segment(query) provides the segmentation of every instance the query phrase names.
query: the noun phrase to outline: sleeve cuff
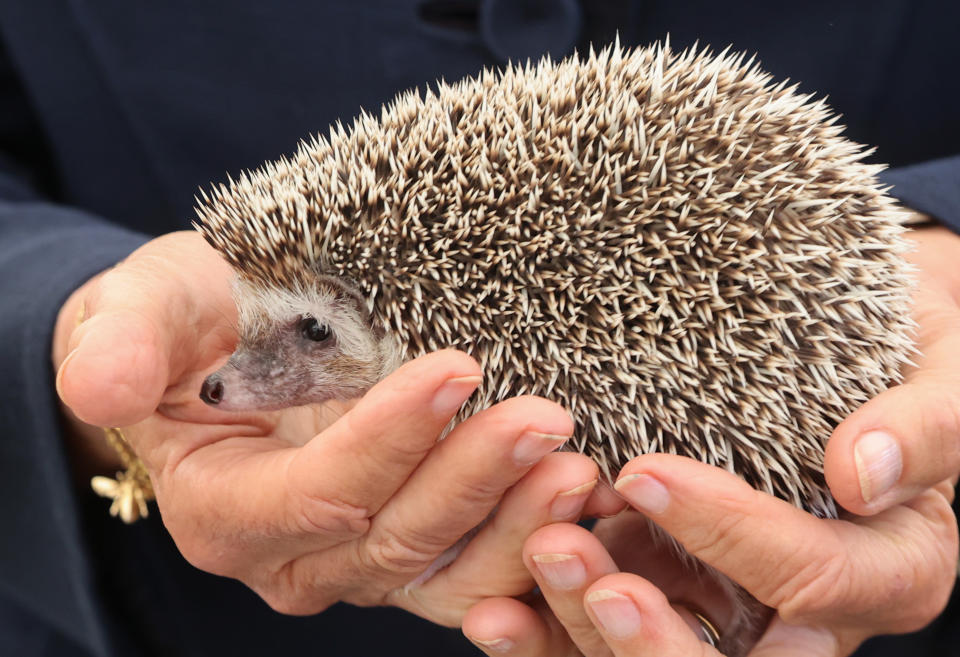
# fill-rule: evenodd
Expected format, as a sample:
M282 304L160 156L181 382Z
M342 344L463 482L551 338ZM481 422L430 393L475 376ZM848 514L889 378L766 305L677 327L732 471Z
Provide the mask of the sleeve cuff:
M882 182L892 186L889 194L900 200L903 205L933 217L956 232L960 232L960 155L887 170L878 177Z

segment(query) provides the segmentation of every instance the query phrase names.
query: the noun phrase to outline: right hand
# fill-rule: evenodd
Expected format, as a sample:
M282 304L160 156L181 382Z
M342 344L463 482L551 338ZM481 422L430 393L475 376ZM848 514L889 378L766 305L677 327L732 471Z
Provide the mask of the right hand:
M349 409L306 407L266 413L227 413L205 405L198 396L203 378L230 354L235 343L235 310L230 293L231 269L196 233L176 233L152 240L115 268L85 284L60 311L53 352L58 388L83 453L94 454L104 441L96 427L119 426L150 472L163 521L184 557L201 570L242 580L278 612L313 614L340 600L362 605L393 604L439 623L456 626L472 604L487 597L519 595L534 586L521 558L523 542L538 527L560 520L575 520L599 475L591 460L576 454L546 454L560 446L574 426L562 407L534 396L512 399L470 417L438 444L438 436L481 381L478 363L458 351L435 352L406 364ZM452 565L410 592L403 588L464 534L482 522L499 503L499 510Z

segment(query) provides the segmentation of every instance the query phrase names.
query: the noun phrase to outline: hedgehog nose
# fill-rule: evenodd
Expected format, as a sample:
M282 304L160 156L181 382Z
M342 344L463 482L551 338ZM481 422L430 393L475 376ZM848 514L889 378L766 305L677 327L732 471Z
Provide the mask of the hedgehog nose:
M224 392L224 385L218 374L212 374L205 379L200 394L201 399L206 403L210 405L217 405L222 401Z

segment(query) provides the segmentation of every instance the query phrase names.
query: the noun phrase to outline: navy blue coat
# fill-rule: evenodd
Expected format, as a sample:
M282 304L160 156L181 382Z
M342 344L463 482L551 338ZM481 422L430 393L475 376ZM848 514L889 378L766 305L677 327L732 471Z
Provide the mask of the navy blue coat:
M960 160L958 3L913 0L819 1L747 6L710 0L601 0L447 1L397 0L333 1L170 0L146 4L125 0L10 0L0 3L0 537L0 655L249 655L272 654L374 655L477 654L456 631L435 627L396 610L358 610L341 605L310 619L276 615L241 584L196 571L182 560L156 516L131 528L107 517L105 504L73 486L58 422L49 351L55 312L73 289L154 235L188 226L197 188L293 150L299 139L389 99L397 92L438 78L457 79L513 57L568 54L575 46L612 41L616 29L626 44L645 44L669 34L675 47L699 42L757 52L767 71L799 81L803 90L827 94L857 141L879 146L874 159L894 165L887 178L903 202L960 228ZM953 654L960 642L956 604L933 630L903 640L914 655ZM902 648L880 640L862 654L879 655Z

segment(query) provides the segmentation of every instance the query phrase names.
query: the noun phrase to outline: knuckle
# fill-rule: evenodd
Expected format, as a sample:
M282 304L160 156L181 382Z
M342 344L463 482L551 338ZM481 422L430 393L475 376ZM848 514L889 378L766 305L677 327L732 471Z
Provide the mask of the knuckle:
M317 534L347 540L363 535L369 530L370 522L366 509L348 503L341 500L332 500L303 494L296 497L300 500L299 511L296 515L298 526L294 529L300 533Z
M505 487L496 477L479 478L479 479L467 476L458 481L456 491L451 497L466 508L471 509L480 507L494 500L498 500L501 496Z
M407 529L401 530L382 530L365 542L360 551L360 560L367 570L377 573L404 574L420 572L430 564L448 546L445 541L440 541L433 537Z
M946 412L949 416L939 432L940 436L941 459L947 471L945 473L947 477L956 475L960 467L960 385L950 388L949 398L944 403Z
M907 581L913 604L903 605L903 596L893 602L908 612L903 620L900 630L906 632L920 630L941 614L947 606L956 581L956 569L958 548L957 527L951 511L946 507L950 517L941 519L941 530L931 529L932 535L921 540L928 545L932 545L933 549L906 555L904 561L913 563L913 571L909 573L912 577Z
M301 616L310 615L322 612L335 601L329 594L325 594L318 586L307 586L296 565L296 560L282 566L264 585L250 587L275 611L286 615Z
M298 456L290 461L285 494L289 501L288 506L292 511L291 518L292 530L298 533L317 534L348 539L360 536L368 530L370 512L365 508L351 503L343 499L323 494L315 488L317 474L313 463L310 459L300 458L303 452L298 452Z
M927 455L928 467L938 472L929 474L936 480L954 475L960 467L960 387L953 385L944 385L940 383L925 385L921 393L924 408L933 411L920 414L922 443L920 447L924 450L920 455Z
M780 615L787 623L801 623L809 619L817 619L824 613L834 611L839 600L847 600L851 595L856 596L848 560L843 553L834 553L826 557L815 560L791 574L772 591L767 602L771 606L777 608Z
M880 619L887 630L899 633L919 630L939 615L947 603L952 586L950 578L941 576L933 577L927 560L917 567L911 567L909 559L882 561L864 568L856 568L844 554L836 553L831 557L820 559L797 571L779 585L767 603L776 608L783 619L790 624L821 621L826 618L836 621L838 615L860 622L867 616L876 620ZM867 579L862 575L867 572L877 574Z

